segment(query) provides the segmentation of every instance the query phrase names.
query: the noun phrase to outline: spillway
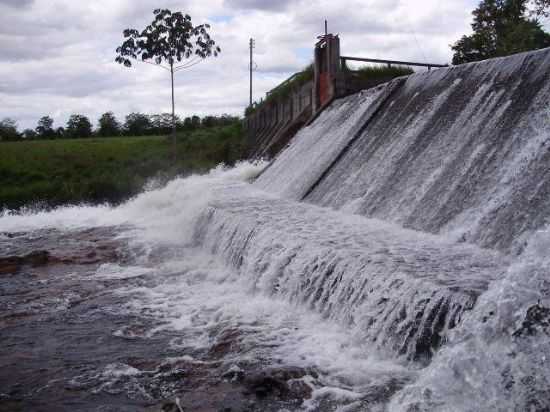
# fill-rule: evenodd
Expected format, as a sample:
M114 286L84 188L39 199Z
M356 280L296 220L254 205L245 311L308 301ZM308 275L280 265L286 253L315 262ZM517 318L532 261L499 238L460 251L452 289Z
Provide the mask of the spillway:
M255 186L291 199L300 200L316 182L321 174L330 167L344 149L357 135L368 119L374 116L384 102L392 92L404 80L396 80L388 84L372 89L366 90L342 99L326 108L313 123L299 131L292 141L291 148L283 151L276 160L268 166L268 171L264 172L255 182ZM276 176L277 184L273 184L272 176Z
M357 112L358 134L342 149L341 134L347 134L346 128L327 129L319 140L323 142L332 140L334 144L318 143L316 127L303 130L258 181L260 187L312 203L397 223L417 230L450 235L457 239L506 252L520 252L530 234L545 224L550 216L550 70L550 50L545 50L411 75L398 88L390 82L384 100L374 116L368 116L369 103L354 106L353 113ZM294 181L307 181L308 187L295 187ZM334 106L343 108L349 100L335 102ZM336 159L325 169L326 158Z
M482 62L419 73L335 101L297 135L270 164L242 162L231 168L219 167L205 175L175 179L163 187L152 189L119 206L67 206L48 211L0 214L0 330L3 344L0 350L0 403L30 410L159 410L159 402L172 402L163 410L216 410L356 412L363 411L546 411L550 409L550 179L550 49Z
M460 324L451 330L445 329L445 343L415 384L408 386L393 397L389 410L409 411L546 410L549 406L550 310L548 221L550 217L550 48L503 58L415 74L363 93L333 102L328 116L338 113L339 118L349 117L345 127L323 127L322 116L308 128L304 128L254 183L257 187L287 198L337 210L346 215L360 215L404 228L436 235L437 252L426 266L412 270L416 279L438 268L460 284L455 290L428 277L421 286L405 283L408 290L437 291L453 297L466 293L476 298L461 307ZM472 294L462 281L469 276L439 264L454 256L445 243L476 245L485 251L496 250L509 259L504 272L495 266L487 271L477 268L475 253L462 270L475 272L474 279L488 281L488 287ZM380 287L378 291L386 291L402 305L410 309L415 304L396 289ZM405 343L410 335L386 322L382 336L394 332ZM380 272L366 268L350 278L365 278L372 282ZM406 252L421 259L427 244L419 242ZM371 246L360 249L367 260L376 248ZM396 272L388 271L381 277L391 283ZM330 313L338 313L342 306L335 304ZM302 278L307 271L298 270L296 277ZM386 241L392 230L385 227ZM346 107L352 100L360 103ZM285 230L288 234L299 224ZM359 224L350 230L361 230ZM335 244L347 244L336 239Z
M336 322L345 324L373 346L388 356L426 362L460 320L465 312L473 307L478 296L486 290L490 281L501 278L505 270L506 257L467 245L457 245L442 238L405 229L381 221L342 214L321 208L276 198L265 197L262 193L238 192L233 188L226 199L218 199L210 205L197 226L196 240L236 269L253 291L305 306Z

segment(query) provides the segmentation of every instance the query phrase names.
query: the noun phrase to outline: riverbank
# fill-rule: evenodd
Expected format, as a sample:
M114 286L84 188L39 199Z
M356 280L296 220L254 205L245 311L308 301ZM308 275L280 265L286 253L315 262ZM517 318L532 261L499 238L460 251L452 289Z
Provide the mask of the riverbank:
M173 153L173 142L170 137L162 136L69 139L0 143L0 209L17 209L25 206L50 207L70 203L119 203L139 193L147 183L157 181L161 183L175 176L205 171L221 163L231 164L244 157L245 143L240 123L227 126L204 128L178 135L175 160Z

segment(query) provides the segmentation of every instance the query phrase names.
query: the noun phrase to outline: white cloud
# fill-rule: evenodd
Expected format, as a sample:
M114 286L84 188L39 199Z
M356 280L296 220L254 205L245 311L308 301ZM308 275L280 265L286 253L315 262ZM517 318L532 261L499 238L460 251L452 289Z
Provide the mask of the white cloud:
M255 97L260 98L268 90L307 64L311 58L316 36L322 32L324 19L328 18L330 30L340 34L343 53L378 58L412 59L449 62L451 55L448 45L469 30L470 14L477 2L470 0L426 0L420 1L390 0L295 1L255 0L168 0L161 6L190 13L195 23L210 21L213 37L223 49L221 55L178 74L176 81L177 112L181 115L200 114L242 113L248 99L248 38L256 38L255 61L258 66L255 76ZM160 6L156 0L97 0L86 2L67 0L0 0L0 117L12 117L19 121L20 128L34 127L39 117L48 114L53 116L58 126L64 124L71 113L84 113L95 122L101 113L112 110L120 117L133 111L153 113L168 111L170 102L169 77L160 69L144 64L128 69L114 63L115 49L122 40L122 30L128 27L143 28L152 18L152 10Z

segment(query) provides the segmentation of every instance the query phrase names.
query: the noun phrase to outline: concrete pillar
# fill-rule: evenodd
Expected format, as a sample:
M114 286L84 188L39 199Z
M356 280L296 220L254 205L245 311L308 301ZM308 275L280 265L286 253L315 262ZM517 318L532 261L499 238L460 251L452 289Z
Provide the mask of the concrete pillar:
M335 82L336 75L340 70L340 44L339 37L332 34L327 34L316 44L314 54L314 82L313 105L313 113L316 113L321 107L332 99L336 95Z

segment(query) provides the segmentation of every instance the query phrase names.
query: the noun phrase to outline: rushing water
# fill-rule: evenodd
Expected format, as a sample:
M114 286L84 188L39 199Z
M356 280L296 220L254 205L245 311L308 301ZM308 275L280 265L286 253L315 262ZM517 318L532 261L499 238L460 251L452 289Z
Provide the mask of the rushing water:
M418 74L335 102L315 122L303 129L254 183L250 183L267 165L242 163L231 169L218 168L205 175L177 179L162 188L151 189L120 206L67 206L48 211L4 212L0 220L0 411L25 410L162 411L550 411L550 180L550 106L550 48L537 52Z
M244 163L231 170L216 169L208 175L175 180L163 188L146 192L118 208L82 206L66 207L44 212L3 215L0 219L0 255L28 257L0 273L0 338L0 410L154 410L176 408L176 399L183 410L318 410L323 411L406 410L410 405L427 410L503 410L548 407L548 320L543 309L548 307L547 234L542 231L523 257L512 260L502 255L385 223L274 197L246 183L264 166ZM33 259L27 255L32 252L43 251ZM535 306L542 315L532 315Z
M338 405L386 402L391 394L414 376L415 371L404 364L380 357L345 327L300 304L254 290L250 281L199 245L196 233L207 205L218 198L221 190L239 195L253 191L245 181L263 166L243 164L233 170L215 170L210 175L176 180L163 189L148 192L117 208L77 206L20 215L7 214L0 218L0 247L3 255L23 256L35 251L49 251L48 258L40 262L24 263L0 276L1 300L0 402L6 409L59 410L139 410L178 398L184 410L219 410L227 406L235 410L334 410Z
M320 205L390 221L413 229L446 235L507 253L520 253L530 235L549 222L550 212L550 48L539 51L413 74L400 82L395 81L334 103L332 108L309 127L298 133L289 146L258 180L258 185L265 190ZM325 118L331 126L322 126Z

